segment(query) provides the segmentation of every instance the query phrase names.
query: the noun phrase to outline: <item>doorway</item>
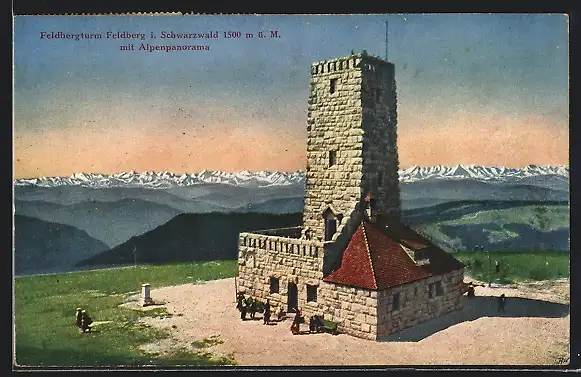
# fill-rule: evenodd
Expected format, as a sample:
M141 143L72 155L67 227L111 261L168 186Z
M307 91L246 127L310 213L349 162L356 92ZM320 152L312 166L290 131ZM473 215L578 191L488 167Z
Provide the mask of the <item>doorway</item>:
M289 312L295 313L298 308L298 289L296 284L289 281L288 286L288 307L287 312L291 313Z

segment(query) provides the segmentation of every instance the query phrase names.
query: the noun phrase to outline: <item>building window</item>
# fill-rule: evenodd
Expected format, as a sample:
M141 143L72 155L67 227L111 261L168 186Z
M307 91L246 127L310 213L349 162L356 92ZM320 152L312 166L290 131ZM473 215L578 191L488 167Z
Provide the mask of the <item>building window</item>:
M378 184L377 182L378 186L378 187L382 187L383 185L384 177L383 172L378 172L378 178L377 176Z
M438 297L438 296L442 296L444 293L443 287L441 281L436 281L438 282L430 283L428 286L428 294L429 298Z
M418 288L417 285L414 289L414 296L417 296L418 292Z
M392 299L393 297L392 306L392 311L396 311L400 309L400 292L393 294Z
M325 241L331 241L334 234L336 233L337 223L336 219L325 219Z
M377 88L376 91L376 101L379 102L381 97L381 92L380 88Z
M336 89L337 81L336 77L335 79L331 79L330 82L330 92L331 94L335 93Z
M435 284L435 288L436 296L442 296L444 293L443 287L441 281L437 281Z
M316 302L317 300L317 286L315 285L307 285L307 302Z
M333 166L335 165L337 161L336 162L337 156L337 151L329 151L329 167Z
M270 292L271 294L275 293L279 293L279 278L274 277L270 277Z

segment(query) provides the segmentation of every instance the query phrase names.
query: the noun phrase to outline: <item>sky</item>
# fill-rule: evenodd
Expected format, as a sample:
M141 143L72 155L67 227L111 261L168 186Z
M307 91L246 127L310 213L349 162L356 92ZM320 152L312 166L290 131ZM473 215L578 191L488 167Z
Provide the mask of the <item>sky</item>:
M352 50L385 57L385 21L388 21L388 59L396 65L398 105L398 144L400 169L412 166L469 164L509 166L569 165L568 17L561 14L393 14L377 15L114 16L14 16L13 178L71 175L76 172L113 173L132 170L192 173L204 170L295 171L306 167L306 128L310 67L313 62L349 55ZM139 51L140 43L154 45L208 45L208 51ZM161 39L161 33L219 33L218 39ZM44 33L102 33L102 39L48 39ZM106 38L108 32L146 33L146 40ZM223 38L228 31L241 32L241 38ZM135 51L121 51L121 46L133 43ZM270 38L270 31L278 31L279 38ZM259 30L267 37L257 38Z

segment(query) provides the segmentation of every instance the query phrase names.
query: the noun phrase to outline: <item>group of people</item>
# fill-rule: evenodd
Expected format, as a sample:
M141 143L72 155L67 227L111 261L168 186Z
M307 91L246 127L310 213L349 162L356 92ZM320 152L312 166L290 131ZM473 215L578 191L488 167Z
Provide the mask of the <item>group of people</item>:
M76 326L80 328L82 333L83 333L87 332L91 330L90 326L93 322L91 318L84 309L80 308L76 308Z
M241 314L241 318L243 321L247 319L246 315L249 314L251 320L254 320L257 312L263 312L263 323L266 324L270 323L271 311L270 299L263 305L255 299L250 296L245 298L243 293L239 292L237 295L237 308ZM261 308L258 308L260 304Z
M269 298L267 302L263 305L258 301L250 296L246 298L245 297L244 293L240 292L237 295L237 304L236 308L241 312L241 318L243 321L247 320L247 313L252 321L254 320L257 312L263 312L263 324L267 325L271 322L272 310ZM277 319L279 322L286 319L286 313L281 305L278 313L277 314Z
M241 313L241 319L246 321L246 315L249 314L251 319L255 319L255 314L257 310L257 302L250 296L247 298L245 298L243 293L237 293L237 308Z

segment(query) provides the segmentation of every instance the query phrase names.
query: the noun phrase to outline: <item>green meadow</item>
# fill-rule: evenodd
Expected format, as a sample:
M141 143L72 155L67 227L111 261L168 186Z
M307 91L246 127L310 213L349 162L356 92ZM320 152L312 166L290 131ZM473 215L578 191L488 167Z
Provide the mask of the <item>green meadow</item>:
M162 366L179 365L223 365L234 364L233 360L214 357L205 351L193 352L183 349L164 356L145 354L138 346L168 337L168 332L148 327L139 322L140 317L170 315L160 308L145 312L118 307L128 294L138 294L142 283L150 283L153 288L227 278L235 276L237 265L233 259L226 261L196 262L162 265L155 265L38 276L16 277L14 291L14 307L16 366L127 366L148 365ZM82 334L75 324L75 310L78 306L85 308L94 321L112 321L96 327L97 332Z
M548 249L568 250L569 233L569 210L568 205L559 204L547 205L521 205L512 207L488 209L489 205L484 204L477 210L468 205L448 203L438 210L428 214L422 213L413 216L409 219L414 228L441 246L449 250L470 251L477 245L483 246L488 250L530 250L540 251Z
M560 251L509 251L505 252L495 251L488 253L485 250L476 252L460 252L452 254L466 265L466 273L476 279L482 281L490 281L505 284L521 281L551 280L569 277L569 273L570 261L568 252ZM497 260L500 266L499 272L496 273L496 264Z

